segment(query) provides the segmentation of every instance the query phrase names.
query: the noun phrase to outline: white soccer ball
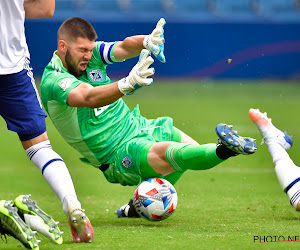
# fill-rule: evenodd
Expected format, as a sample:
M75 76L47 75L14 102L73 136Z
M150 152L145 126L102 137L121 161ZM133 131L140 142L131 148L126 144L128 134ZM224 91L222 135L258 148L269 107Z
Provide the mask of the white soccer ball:
M142 217L152 221L158 221L163 220L169 217L175 210L177 206L178 198L177 193L175 189L171 183L166 180L159 178L149 178L144 181L138 185L134 193L133 202L134 205L138 214Z

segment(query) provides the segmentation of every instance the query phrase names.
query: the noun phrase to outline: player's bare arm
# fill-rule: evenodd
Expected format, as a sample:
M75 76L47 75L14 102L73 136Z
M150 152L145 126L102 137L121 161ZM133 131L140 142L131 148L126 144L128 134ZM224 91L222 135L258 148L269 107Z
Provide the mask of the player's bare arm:
M114 51L114 57L118 60L120 61L135 57L137 57L140 53L143 48L144 50L143 41L146 36L144 35L135 35L137 36L133 36L125 38L124 40L117 43L115 48Z
M67 98L67 102L69 106L76 107L84 107L95 108L104 106L112 103L122 97L123 95L119 90L118 86L118 82L111 83L111 84L94 87L92 85L83 82L77 86L77 87L70 91Z
M55 0L26 0L24 1L25 17L28 18L49 18L53 16L54 15L55 7Z

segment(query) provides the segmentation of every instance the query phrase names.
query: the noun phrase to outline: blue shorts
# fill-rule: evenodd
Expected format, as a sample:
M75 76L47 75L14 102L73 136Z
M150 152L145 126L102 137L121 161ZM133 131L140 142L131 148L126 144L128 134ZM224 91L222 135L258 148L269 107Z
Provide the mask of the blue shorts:
M32 139L46 132L46 125L45 120L46 114L42 107L30 66L29 65L19 73L4 75L0 75L0 115L3 117L7 124L8 129L17 133L21 141Z

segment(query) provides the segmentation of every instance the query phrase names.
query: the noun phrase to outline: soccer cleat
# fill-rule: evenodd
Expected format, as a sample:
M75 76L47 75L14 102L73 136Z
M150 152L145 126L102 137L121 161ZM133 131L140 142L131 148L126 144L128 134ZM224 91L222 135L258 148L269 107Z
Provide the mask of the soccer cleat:
M92 226L90 222L83 209L75 209L70 212L68 217L72 235L72 241L80 243L81 242L92 242L94 238L94 231Z
M127 217L132 218L140 218L140 216L136 211L133 204L133 199L131 199L128 204L126 204L123 206L117 209L115 212L119 218Z
M36 201L32 201L30 198L30 195L20 195L15 199L14 204L18 209L19 214L30 228L46 236L52 241L57 244L62 244L63 240L62 236L63 232L61 232L58 226L58 222L54 221L52 217L46 213L39 207L37 205Z
M255 153L257 149L256 140L249 137L242 137L237 134L237 131L233 130L233 126L232 125L222 124L218 124L215 130L221 141L225 146L233 151L238 154L242 154L247 155Z
M37 233L36 231L32 231L29 226L25 224L25 223L19 215L18 216L17 208L13 206L13 205L12 201L8 201L2 200L0 202L0 231L1 235L10 235L21 242L26 248L38 250L39 248L38 243L39 245L40 240L37 240L35 234Z
M255 109L251 108L249 111L249 115L251 120L256 124L262 136L262 143L271 144L278 144L282 146L285 150L287 150L292 146L293 142L292 136L289 135L285 132L283 132L275 127L272 123L270 118L267 117L267 113L261 113L259 109Z

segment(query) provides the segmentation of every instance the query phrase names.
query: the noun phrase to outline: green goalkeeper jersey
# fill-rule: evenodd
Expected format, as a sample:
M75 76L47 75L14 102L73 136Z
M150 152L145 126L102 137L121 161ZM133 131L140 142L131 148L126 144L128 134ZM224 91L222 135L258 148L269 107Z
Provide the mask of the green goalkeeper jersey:
M113 56L113 51L116 43L96 42L92 57L86 69L86 73L77 78L68 72L55 52L50 62L46 67L43 74L41 84L41 96L43 104L53 123L63 137L67 142L84 156L84 161L96 166L113 162L114 158L114 153L118 145L127 141L139 133L139 124L143 119L138 112L131 112L122 99L120 99L109 105L93 109L86 107L70 107L67 103L67 99L68 93L82 82L88 83L94 86L109 84L110 80L106 72L107 65L117 61Z

